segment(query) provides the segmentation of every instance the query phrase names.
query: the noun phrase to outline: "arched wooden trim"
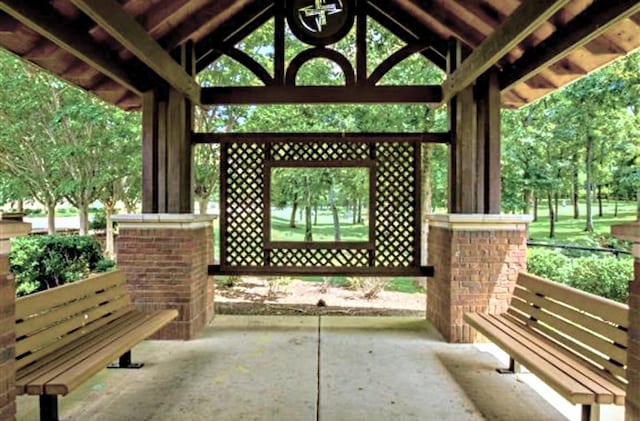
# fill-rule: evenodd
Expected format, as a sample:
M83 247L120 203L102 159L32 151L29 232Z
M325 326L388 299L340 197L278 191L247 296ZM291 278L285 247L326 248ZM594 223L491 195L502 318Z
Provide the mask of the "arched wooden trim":
M227 56L235 60L241 64L249 70L264 83L265 86L270 86L274 84L274 79L263 66L256 61L250 56L244 52L236 48L225 48L222 52Z
M428 45L421 43L413 43L405 46L388 57L381 63L377 67L371 74L367 80L368 85L376 85L391 69L404 60L415 53L419 53L429 48Z
M294 86L299 69L307 62L316 58L325 58L337 64L341 69L344 75L346 87L354 85L356 81L354 69L348 59L343 55L337 51L319 47L308 49L298 54L291 62L286 72L285 83L290 86Z

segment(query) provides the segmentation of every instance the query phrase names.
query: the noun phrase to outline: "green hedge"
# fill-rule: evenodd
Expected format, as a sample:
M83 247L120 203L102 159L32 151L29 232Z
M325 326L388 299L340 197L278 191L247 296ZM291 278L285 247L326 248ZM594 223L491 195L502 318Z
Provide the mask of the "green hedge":
M11 272L15 275L16 283L16 295L21 296L51 288L84 278L91 272L104 271L108 270L114 266L113 262L103 258L101 247L95 238L88 236L66 235L45 235L17 238L12 240L10 256Z
M633 259L626 257L617 258L610 255L600 255L574 258L568 257L556 250L540 248L529 248L527 264L527 271L536 275L594 294L626 304L628 297L628 284L633 278Z

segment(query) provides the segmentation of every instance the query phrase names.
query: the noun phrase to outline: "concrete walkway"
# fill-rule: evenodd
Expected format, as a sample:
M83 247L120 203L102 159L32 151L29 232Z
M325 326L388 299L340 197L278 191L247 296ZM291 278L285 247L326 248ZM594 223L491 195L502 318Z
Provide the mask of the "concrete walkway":
M492 346L454 345L445 343L426 321L414 318L218 316L210 327L204 330L198 339L188 342L146 341L133 350L134 360L146 362L142 370L104 370L77 390L60 400L61 419L102 421L171 420L310 420L380 421L429 420L556 420L579 419L578 407L556 405L560 412L527 384L526 375L498 375L493 368L507 362L497 360ZM18 420L38 420L37 397L18 397ZM545 399L554 394L544 390ZM603 419L615 419L606 414Z

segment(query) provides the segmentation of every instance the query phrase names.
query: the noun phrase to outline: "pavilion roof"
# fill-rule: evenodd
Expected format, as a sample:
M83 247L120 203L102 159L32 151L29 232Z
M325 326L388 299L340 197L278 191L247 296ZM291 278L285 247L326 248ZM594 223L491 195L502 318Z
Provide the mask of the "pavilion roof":
M44 1L0 0L0 46L123 109L141 108L141 93L163 79L193 98L200 94L192 79L171 59L170 52L189 41L193 42L198 70L220 55L217 51L220 45L240 40L274 14L274 1L254 0L56 0ZM406 41L433 40L434 44L445 45L448 38L457 38L472 51L467 69L460 68L443 86L444 99L460 90L475 74L472 69L494 67L499 68L503 107L518 107L531 102L631 52L640 46L640 1L630 0L367 0L371 16ZM442 66L446 52L433 48L433 61Z

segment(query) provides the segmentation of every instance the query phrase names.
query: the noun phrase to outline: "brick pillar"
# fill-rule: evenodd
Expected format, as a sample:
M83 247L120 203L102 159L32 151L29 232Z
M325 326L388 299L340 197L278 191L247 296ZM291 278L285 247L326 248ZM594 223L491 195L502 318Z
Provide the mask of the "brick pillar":
M527 226L531 219L529 216L466 214L449 214L429 216L428 263L434 266L435 274L427 283L427 317L447 341L457 343L475 341L476 333L463 322L463 313L468 312L486 312L495 313L505 311L508 305L518 273L526 268L526 254Z
M10 248L10 238L28 234L32 226L19 220L13 221L0 218L0 348L0 420L14 420L16 411L15 370L15 289L13 276L9 273L9 264L8 255Z
M632 421L640 420L640 221L635 221L637 222L612 226L611 230L613 235L623 240L630 241L633 243L634 266L634 280L630 281L629 308L629 338L627 374L629 382L627 388L627 392L625 404L626 421Z
M207 270L213 258L212 253L213 217L205 215L177 214L145 214L141 215L121 215L113 218L119 225L119 233L116 244L117 266L125 272L135 306L144 311L173 308L179 311L179 317L152 337L156 339L192 339L206 324L212 315L213 303L213 292Z

